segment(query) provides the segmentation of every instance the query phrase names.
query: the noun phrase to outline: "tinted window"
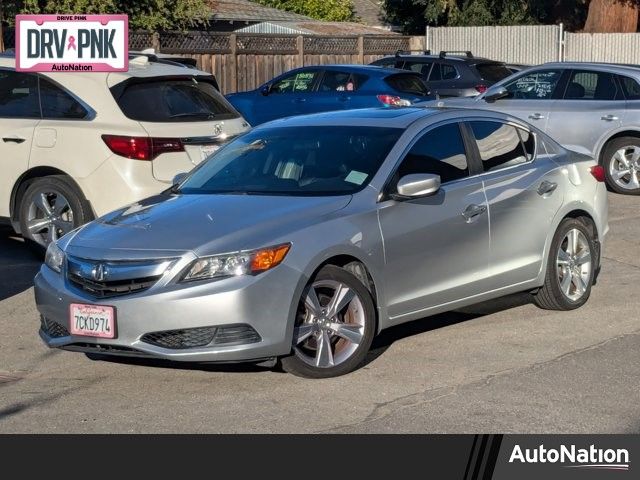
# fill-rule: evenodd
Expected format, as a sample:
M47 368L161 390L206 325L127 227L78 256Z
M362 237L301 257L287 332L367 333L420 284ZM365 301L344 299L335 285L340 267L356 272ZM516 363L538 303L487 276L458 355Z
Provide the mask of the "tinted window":
M519 99L551 99L562 74L562 70L543 70L524 74L506 84L505 87L509 94L508 98Z
M531 160L534 158L536 146L535 145L535 137L532 133L522 129L518 129L518 133L519 133L528 159Z
M625 96L628 99L635 100L640 99L640 84L636 80L629 77L619 76Z
M454 79L458 77L458 72L456 68L452 65L446 64L441 64L441 72L442 80L449 80Z
M438 81L442 80L441 67L440 63L435 63L432 68L428 79L430 81Z
M426 79L429 75L432 64L432 62L416 61L406 61L404 65L404 69L410 70L419 73L424 75Z
M123 86L118 85L111 90L124 115L134 120L153 122L200 121L211 119L222 119L237 118L237 114L210 82L191 78L179 79L154 79L149 81L128 83Z
M402 129L392 128L349 126L307 126L257 129L237 138L200 165L182 186L181 192L188 194L220 193L278 195L334 195L349 194L364 188L378 169L402 133Z
M481 79L490 82L497 82L511 75L512 73L505 65L494 63L475 64L475 67Z
M529 158L525 152L517 127L498 122L482 121L474 121L469 123L475 138L483 165L484 171L491 171L528 162Z
M312 91L314 83L319 72L315 70L313 71L301 71L287 76L274 83L271 89L271 93L299 93Z
M34 75L14 72L10 71L0 70L0 117L31 118L40 118L40 109L37 88L37 77Z
M319 86L318 91L322 92L339 91L354 91L358 90L367 77L360 75L356 75L348 72L330 71L326 71L323 76Z
M463 140L458 123L454 123L438 127L426 133L416 142L400 165L397 175L398 179L406 175L418 173L430 173L440 175L442 183L466 177L470 175Z
M398 74L385 78L385 81L390 87L399 92L412 95L423 96L429 95L429 90L420 75L412 74Z
M614 78L614 75L606 72L584 71L574 71L565 90L564 99L587 100L612 100L616 98L617 88Z
M81 119L87 117L87 112L85 108L67 92L60 87L40 76L39 84L40 90L40 98L43 118L50 119Z

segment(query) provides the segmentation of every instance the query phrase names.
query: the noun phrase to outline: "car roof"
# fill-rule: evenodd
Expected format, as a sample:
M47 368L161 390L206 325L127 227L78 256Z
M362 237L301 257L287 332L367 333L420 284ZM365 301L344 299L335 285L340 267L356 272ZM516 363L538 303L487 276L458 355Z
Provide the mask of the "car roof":
M448 61L448 60L461 63L465 63L473 65L483 63L505 64L503 62L483 57L476 57L478 56L469 57L462 55L447 55L443 56L430 54L431 55L419 54L399 54L397 55L384 57L385 60L391 58L407 60L407 59L412 60L418 59L444 61Z
M375 65L364 65L342 64L327 64L323 65L317 65L301 67L287 71L284 74L299 70L322 70L334 68L355 73L360 73L377 76L377 75L382 77L397 74L410 74L421 75L418 73L402 69L392 68Z
M536 69L552 67L557 67L565 69L576 68L586 68L605 69L612 72L621 73L628 73L640 74L640 65L615 63L597 62L581 62L574 61L570 62L550 62L532 67Z

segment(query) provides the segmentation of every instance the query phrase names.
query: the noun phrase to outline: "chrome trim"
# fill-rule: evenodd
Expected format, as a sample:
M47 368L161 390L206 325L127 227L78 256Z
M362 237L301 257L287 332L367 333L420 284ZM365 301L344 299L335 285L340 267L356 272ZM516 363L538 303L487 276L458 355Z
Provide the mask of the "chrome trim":
M221 134L216 136L208 136L190 137L180 138L181 142L186 145L196 145L219 144L223 144L228 142L234 139L238 135L230 136L225 134Z
M125 261L119 262L109 261L89 260L71 256L67 256L67 275L72 275L92 281L108 282L113 281L133 280L145 278L158 277L164 274L172 265L176 259L168 259L141 261Z

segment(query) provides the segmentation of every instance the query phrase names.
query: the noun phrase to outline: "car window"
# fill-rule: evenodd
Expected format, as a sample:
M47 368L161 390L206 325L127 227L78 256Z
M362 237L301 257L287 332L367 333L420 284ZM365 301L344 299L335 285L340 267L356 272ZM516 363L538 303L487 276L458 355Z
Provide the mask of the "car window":
M426 79L429 76L430 70L433 62L419 61L406 61L404 65L404 69L416 72L421 74L425 76Z
M145 80L136 80L132 82L124 82L111 88L111 91L124 114L130 119L149 122L185 122L202 121L214 119L230 119L239 117L233 108L216 89L213 83L205 79L187 78L182 79L156 77Z
M500 122L490 121L471 121L469 124L473 133L479 152L485 172L493 171L527 162L530 158L525 151L517 128L511 125Z
M4 70L0 70L0 117L25 118L40 118L41 115L38 96L37 85L38 81L35 75Z
M527 99L531 100L538 99L551 99L562 74L562 70L541 70L533 72L526 73L507 83L504 86L508 93L508 98L515 99Z
M405 94L421 96L429 96L429 90L423 79L423 77L417 74L411 73L406 74L396 74L385 78L385 82L392 88L398 92Z
M371 63L371 65L387 67L392 67L396 65L397 59L394 57L390 58L385 58L377 60Z
M458 72L456 68L452 65L446 64L441 64L441 72L442 80L447 80L456 79L458 76Z
M607 72L593 71L574 71L571 76L564 93L564 99L571 100L613 100L616 98L617 88L613 74Z
M88 112L84 107L67 92L52 82L40 76L39 82L40 98L43 119L81 119L86 117Z
M274 83L271 89L271 93L298 93L311 92L315 81L318 75L319 71L315 70L310 71L300 71L283 78Z
M357 91L366 79L366 76L353 74L349 72L331 71L325 71L318 89L319 92L344 91Z
M620 82L626 98L631 100L635 100L640 99L640 84L634 79L629 77L623 76L619 76Z
M517 129L524 147L526 155L529 160L533 160L535 155L536 147L536 143L535 145L536 140L535 136L530 132L523 129Z
M424 134L411 148L403 160L396 175L398 180L408 174L424 173L439 174L442 184L469 176L469 169L464 144L459 125L456 122L438 127Z
M511 75L513 73L505 65L497 63L482 63L475 65L475 69L476 69L481 79L490 82L498 82Z
M438 81L442 80L441 69L441 65L438 63L434 63L429 76L428 81Z

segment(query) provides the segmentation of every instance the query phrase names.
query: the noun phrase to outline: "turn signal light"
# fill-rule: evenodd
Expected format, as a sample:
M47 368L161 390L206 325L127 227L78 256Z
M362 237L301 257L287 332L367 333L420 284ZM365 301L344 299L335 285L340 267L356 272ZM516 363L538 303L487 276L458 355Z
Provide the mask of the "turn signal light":
M597 165L590 168L590 172L595 179L599 182L605 182L605 172L604 167L600 165Z
M143 160L147 161L152 160L163 153L184 151L184 146L179 138L166 138L160 137L156 138L150 137L140 137L113 135L102 135L102 139L112 152L123 157L138 160Z
M290 248L290 244L285 244L279 246L261 250L254 253L251 260L251 273L258 273L273 268L282 262Z

